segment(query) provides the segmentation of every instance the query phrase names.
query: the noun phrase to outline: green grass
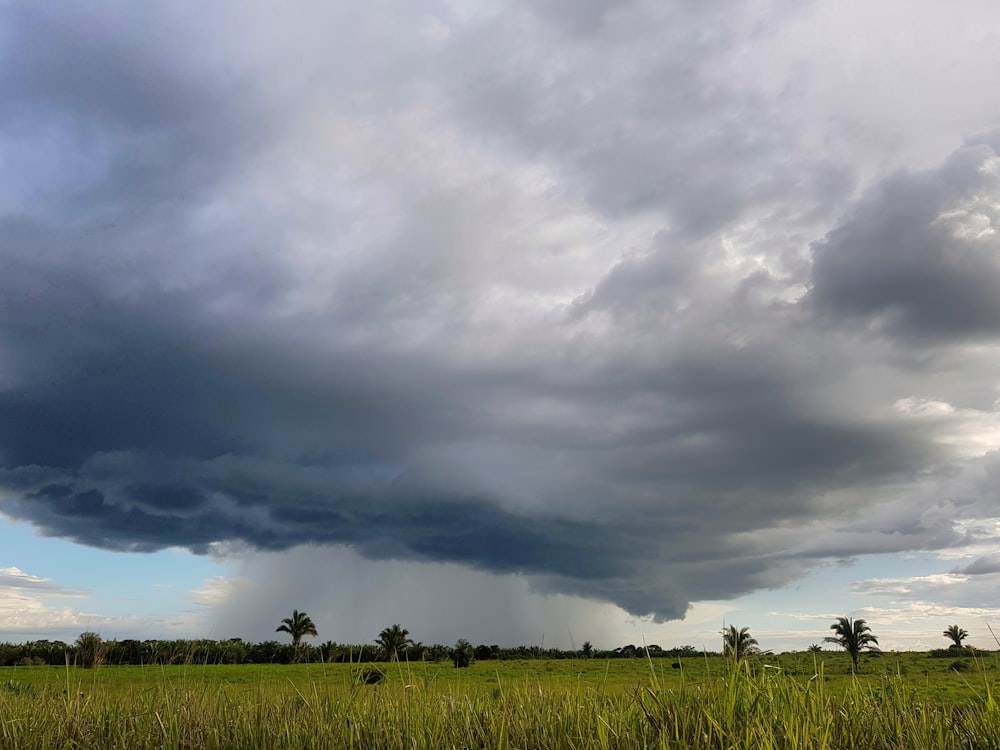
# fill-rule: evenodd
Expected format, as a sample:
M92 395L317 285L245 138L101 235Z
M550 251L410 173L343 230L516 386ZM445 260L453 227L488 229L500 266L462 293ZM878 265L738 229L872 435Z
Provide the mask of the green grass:
M842 653L769 655L735 667L718 657L685 660L675 669L672 660L584 660L480 662L465 670L438 663L381 665L388 675L379 685L358 685L352 665L109 667L93 670L47 667L17 667L0 670L0 748L408 748L1000 748L1000 712L992 697L997 694L997 663L992 655L961 674L948 669L952 661L915 654L888 654L878 659L864 659L861 675L851 675L849 659Z

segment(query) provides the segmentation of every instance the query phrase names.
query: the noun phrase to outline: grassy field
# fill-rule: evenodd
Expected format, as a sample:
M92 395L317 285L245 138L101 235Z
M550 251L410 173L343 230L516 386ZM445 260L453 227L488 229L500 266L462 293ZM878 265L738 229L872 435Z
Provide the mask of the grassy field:
M105 667L94 670L48 667L13 667L0 670L0 748L335 748L1000 748L1000 710L994 701L1000 664L994 654L975 660L932 659L923 654L891 654L863 660L861 674L854 677L845 654L823 653L759 657L737 667L716 656L682 661L663 659L484 661L462 670L445 663L380 665L387 677L377 685L358 684L358 666L335 664L236 666ZM968 662L967 671L953 671L959 661Z

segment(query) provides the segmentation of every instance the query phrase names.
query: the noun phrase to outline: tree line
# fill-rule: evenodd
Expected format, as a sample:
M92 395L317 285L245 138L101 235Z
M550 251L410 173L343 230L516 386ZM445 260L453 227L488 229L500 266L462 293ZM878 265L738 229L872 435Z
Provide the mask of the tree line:
M722 651L714 652L686 645L665 649L656 644L628 644L611 649L598 649L586 640L578 650L525 646L474 645L462 638L452 647L441 644L428 645L412 639L408 630L397 623L383 629L372 643L351 644L329 641L319 644L306 643L304 639L318 637L318 630L308 614L294 610L292 616L281 621L275 632L291 635L291 643L269 640L255 643L236 638L221 640L200 639L104 640L98 633L84 632L72 643L55 640L36 640L18 644L0 642L0 666L73 664L88 667L103 665L250 664L333 663L358 663L408 661L450 661L460 667L470 666L474 661L505 660L594 658L601 659L638 658L689 658L704 655L723 655L738 660L771 652L762 650L748 628L732 626L722 629ZM835 634L823 640L847 651L857 671L861 653L879 654L878 641L865 620L842 617L830 626ZM963 644L969 632L954 624L942 633L952 644L947 650L931 651L931 655L947 656L966 649ZM817 652L823 648L814 643L808 650Z
M104 665L264 664L321 663L366 663L392 661L392 652L379 642L350 644L328 641L314 645L302 642L297 647L291 643L274 640L247 642L237 638L222 640L197 639L105 640L95 633L84 633L70 644L61 640L35 640L22 643L0 643L0 666L61 665L97 666ZM457 655L461 666L468 666L476 661L505 660L592 658L607 659L650 657L691 657L703 655L704 651L688 646L664 649L655 644L648 646L630 644L609 650L595 649L588 644L586 649L561 649L522 645L511 647L484 644L474 645L462 638L454 645L411 643L395 648L396 661L419 661L454 662Z
M834 644L848 653L851 658L854 671L858 671L860 657L864 652L874 656L881 654L877 638L865 620L860 618L839 617L829 628L834 631L834 635L825 637L822 642ZM724 655L738 661L750 656L762 655L772 653L760 649L758 641L752 637L749 628L730 625L722 631ZM948 650L941 653L931 652L932 656L951 656L967 650L962 644L969 632L955 624L945 629L942 635L953 643ZM807 651L818 652L822 650L822 645L812 644Z

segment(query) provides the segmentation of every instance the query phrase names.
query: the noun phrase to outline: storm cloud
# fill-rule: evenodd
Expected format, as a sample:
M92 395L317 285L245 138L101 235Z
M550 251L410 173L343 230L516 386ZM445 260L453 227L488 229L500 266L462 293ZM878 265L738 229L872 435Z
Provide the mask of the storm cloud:
M782 586L820 562L876 552L939 549L969 542L966 522L1000 516L996 486L982 481L996 463L1000 258L1000 107L969 114L977 129L959 133L930 116L927 140L888 154L880 109L821 112L829 69L800 50L791 31L819 20L803 9L725 5L712 12L653 3L549 2L354 10L306 4L295 18L270 5L68 5L56 13L29 5L4 10L0 75L0 512L81 544L138 552L174 547L222 555L228 543L276 552L302 545L345 545L368 559L443 562L527 578L537 590L587 596L662 620L681 617L692 602Z

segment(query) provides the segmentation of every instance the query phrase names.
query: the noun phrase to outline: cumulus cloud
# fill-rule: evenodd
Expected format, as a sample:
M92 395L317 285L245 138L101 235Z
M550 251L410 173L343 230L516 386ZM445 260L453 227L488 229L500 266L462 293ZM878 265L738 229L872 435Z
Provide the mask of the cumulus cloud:
M116 618L86 613L65 603L66 599L75 600L90 598L90 593L63 586L49 579L33 575L14 567L0 568L0 632L8 637L36 638L38 633L57 633L66 638L88 629L96 629L116 624Z
M221 4L193 22L190 9L158 4L99 12L72 3L57 14L26 6L6 11L0 114L0 257L0 500L4 513L83 544L136 552L179 546L216 555L229 544L267 551L344 545L365 559L454 566L518 578L534 592L599 599L656 619L681 618L692 603L784 585L821 561L877 552L969 545L968 522L995 517L996 355L1000 291L995 231L1000 192L996 135L949 134L952 154L876 174L864 158L883 141L852 126L855 110L807 119L818 96L807 84L833 75L794 44L788 30L821 23L823 12L731 4L712 10L644 3L483 4L369 11L307 4L294 19L273 8ZM219 587L210 585L195 599L222 604Z
M11 635L16 634L26 634L31 637L40 632L51 632L78 633L86 628L81 627L82 622L92 622L90 618L69 607L56 607L48 605L38 598L20 590L0 590L0 632Z

